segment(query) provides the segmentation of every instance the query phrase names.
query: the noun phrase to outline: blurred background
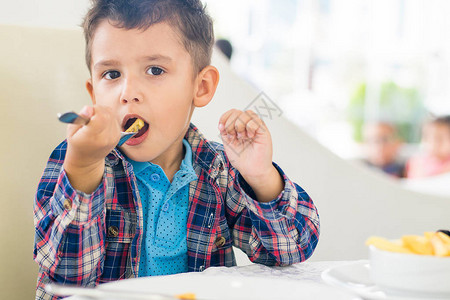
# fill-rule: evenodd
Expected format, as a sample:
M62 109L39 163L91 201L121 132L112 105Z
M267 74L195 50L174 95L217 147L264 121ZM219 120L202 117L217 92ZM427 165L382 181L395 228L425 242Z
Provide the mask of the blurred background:
M231 62L233 70L263 90L282 108L286 116L342 157L353 158L359 155L357 144L362 141L362 126L365 121L378 119L396 124L403 139L408 143L419 143L422 123L429 112L438 115L450 113L450 68L450 21L447 16L450 12L450 2L445 0L292 0L232 0L226 1L206 1L215 20L217 37L230 40L235 50Z
M226 1L203 0L215 22L216 39L226 39L234 47L230 65L236 73L262 91L283 110L284 115L341 157L348 159L358 158L362 155L359 143L363 141L363 124L369 120L382 120L396 125L402 140L413 147L420 141L423 122L429 114L439 115L450 114L450 78L449 74L450 56L450 1L442 0L234 0ZM89 0L25 0L9 1L1 0L0 23L59 28L77 28L89 4Z
M233 72L276 105L284 116L340 159L327 158L329 174L318 165L305 170L314 180L304 176L302 182L317 194L317 200L331 200L321 208L330 207L329 219L325 209L321 209L324 227L328 219L331 227L338 227L331 216L336 215L333 205L335 194L357 201L371 197L382 198L381 189L368 189L375 183L387 190L391 200L417 198L417 202L428 198L397 190L399 184L450 198L449 177L442 177L433 184L390 179L405 176L385 176L383 172L378 172L388 183L338 164L343 161L375 170L377 158L384 165L381 153L395 157L403 168L409 158L424 151L423 126L433 118L450 114L450 0L204 0L215 22L216 38L228 41L233 50L229 63ZM64 135L65 128L52 119L53 123L45 122L44 117L36 117L41 123L24 116L24 109L31 115L41 111L48 114L72 108L76 110L90 101L84 89L84 80L89 75L85 67L80 23L89 5L89 0L0 0L0 35L2 62L0 69L0 89L8 95L21 95L16 98L0 96L1 126L8 129L2 132L2 141L19 140L17 145L5 142L0 156L2 168L0 182L2 191L0 219L2 274L0 278L0 299L29 299L33 298L37 267L32 260L33 238L33 196L47 157ZM37 30L22 37L12 36L7 25L18 25ZM26 140L10 129L17 119L27 122ZM350 185L332 186L334 179L344 172L353 179ZM288 139L297 132L293 129L277 139ZM50 137L55 144L42 144L41 136ZM27 296L16 298L10 296L22 289ZM15 186L24 178L33 184ZM358 178L361 183L356 195L348 196L358 185ZM55 85L48 88L48 71ZM42 86L46 86L42 93L30 94ZM21 38L20 42L8 47L14 38ZM362 229L359 234L362 240L368 236ZM368 204L360 202L361 210L366 210ZM75 53L67 63L67 53ZM368 127L375 123L385 124L379 127ZM307 146L308 141L300 136L301 142ZM249 93L244 99L253 99L254 95ZM62 42L52 46L52 39ZM16 60L8 61L8 55L14 56ZM375 162L367 161L373 153ZM326 153L310 148L325 157ZM81 87L77 91L65 87ZM320 195L328 192L334 196ZM242 103L241 110L249 103Z

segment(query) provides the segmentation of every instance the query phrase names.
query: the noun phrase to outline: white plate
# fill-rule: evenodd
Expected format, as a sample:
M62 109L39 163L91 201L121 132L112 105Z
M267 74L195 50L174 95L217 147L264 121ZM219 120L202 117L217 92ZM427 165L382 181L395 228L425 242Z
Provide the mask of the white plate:
M351 300L360 299L353 295L332 287L314 282L302 281L273 277L258 277L238 276L210 275L198 273L184 273L175 275L147 277L123 280L100 285L98 288L103 289L125 290L130 291L148 293L159 293L173 295L188 293L194 293L197 299L220 300L230 299L237 300L247 300L251 299L264 300L304 299L313 300L329 299L338 300Z
M373 282L370 277L370 267L368 261L359 261L355 263L333 267L326 270L322 273L322 279L329 284L354 293L365 299L372 300L423 300L446 299L450 298L435 298L431 296L426 298L413 298L409 295L404 297L399 295L394 296L388 295L381 290Z

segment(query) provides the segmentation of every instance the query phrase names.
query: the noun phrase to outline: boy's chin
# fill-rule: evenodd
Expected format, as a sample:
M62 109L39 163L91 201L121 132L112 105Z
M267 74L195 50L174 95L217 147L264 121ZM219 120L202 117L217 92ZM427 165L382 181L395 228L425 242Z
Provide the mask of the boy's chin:
M149 162L153 160L154 158L147 155L140 155L134 151L132 151L122 150L126 157L134 161L139 162Z
M147 153L149 153L148 149L146 152L144 149L138 149L138 147L123 145L125 146L120 147L120 151L128 158L134 161L141 162L146 162L150 161L155 158Z

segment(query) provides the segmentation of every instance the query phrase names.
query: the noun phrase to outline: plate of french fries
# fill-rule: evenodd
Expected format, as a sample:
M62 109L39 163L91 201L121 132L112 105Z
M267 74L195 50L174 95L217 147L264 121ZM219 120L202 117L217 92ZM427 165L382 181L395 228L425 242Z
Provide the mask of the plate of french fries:
M413 299L419 298L428 299L450 299L450 236L448 231L444 230L434 232L426 232L422 235L405 235L396 240L392 240L381 237L370 237L366 243L369 247L370 257L369 256L370 271L370 275L375 284L389 295L396 295L407 296Z
M446 233L447 231L442 230L437 232L425 232L423 236L415 235L406 235L397 240L389 240L385 238L375 236L368 239L366 243L367 245L371 245L381 250L392 252L423 255L429 255L441 257L445 257L450 256L450 236Z

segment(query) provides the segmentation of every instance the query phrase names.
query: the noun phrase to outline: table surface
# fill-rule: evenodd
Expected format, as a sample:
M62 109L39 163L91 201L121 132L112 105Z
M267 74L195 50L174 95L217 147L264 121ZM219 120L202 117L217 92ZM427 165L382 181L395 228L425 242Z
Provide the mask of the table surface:
M358 261L319 261L317 262L306 262L284 267L271 267L259 264L252 264L244 266L228 267L211 267L202 272L202 274L209 275L236 275L258 277L267 277L269 276L274 277L289 278L294 280L309 281L321 284L326 284L321 277L322 272L330 268L356 262Z
M240 276L268 278L270 277L285 278L306 283L312 283L318 285L322 285L328 289L336 289L336 293L342 293L343 291L334 287L332 287L323 281L321 277L322 272L330 268L347 264L359 262L360 261L315 261L313 262L306 262L284 267L271 267L259 264L251 264L243 266L227 267L211 267L200 273L189 273L201 277L201 275L209 276L223 276L236 277ZM83 300L87 298L73 296L65 299L76 300ZM356 296L351 299L361 299Z

